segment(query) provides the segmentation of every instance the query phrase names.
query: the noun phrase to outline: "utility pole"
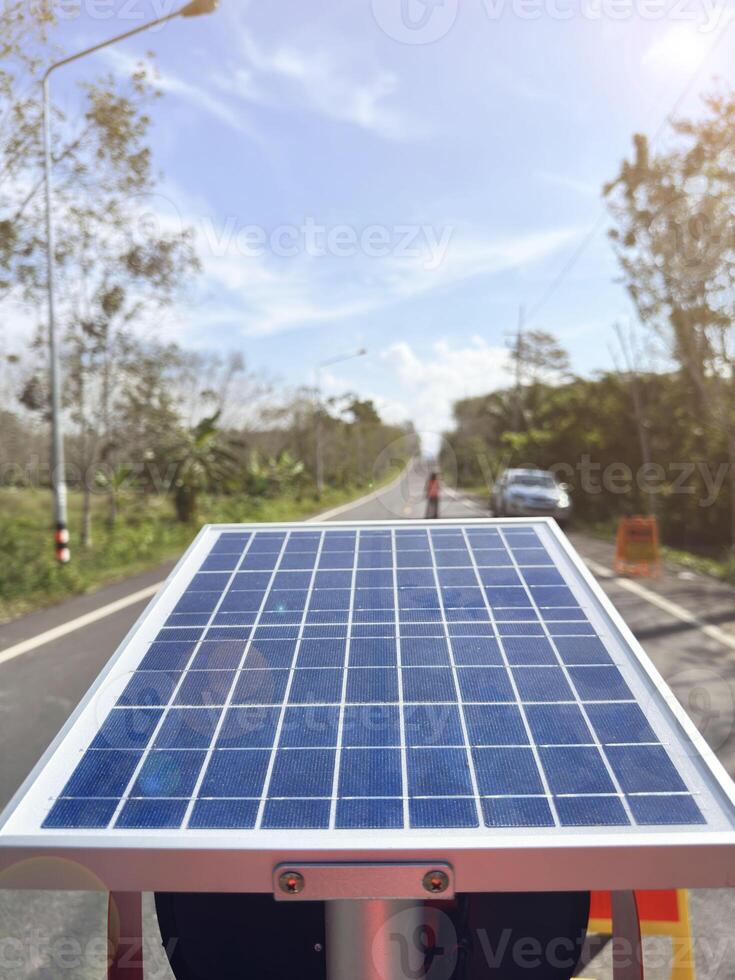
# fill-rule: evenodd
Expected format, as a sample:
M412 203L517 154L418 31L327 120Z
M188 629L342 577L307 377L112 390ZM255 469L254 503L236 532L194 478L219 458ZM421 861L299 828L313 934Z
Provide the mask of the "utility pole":
M523 351L523 336L525 316L525 310L522 304L519 309L517 333L515 347L515 385L513 411L513 428L514 432L520 432L523 417L523 398L522 387L523 377L522 373Z
M219 0L192 0L180 9L55 62L46 71L42 80L46 244L47 263L48 329L51 426L52 430L51 449L51 479L54 498L55 550L57 561L64 565L70 561L66 476L62 418L61 377L55 303L55 252L52 193L52 148L50 82L52 74L62 67L77 61L112 45L180 17L190 18L214 12L218 8Z
M652 461L648 429L647 428L640 384L640 377L635 367L631 351L620 324L616 323L614 328L618 337L626 368L637 426L642 460L644 467L649 467ZM656 502L654 493L649 490L647 494L649 501L649 511L652 516L656 516Z

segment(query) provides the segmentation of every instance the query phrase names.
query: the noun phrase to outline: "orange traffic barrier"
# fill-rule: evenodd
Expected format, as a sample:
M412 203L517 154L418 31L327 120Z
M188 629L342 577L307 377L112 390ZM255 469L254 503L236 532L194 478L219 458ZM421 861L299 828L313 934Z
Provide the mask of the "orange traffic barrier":
M661 565L658 524L655 517L639 517L620 519L617 533L615 563L615 570L617 574L653 577L658 577L661 573Z
M642 936L666 936L672 939L672 963L671 980L695 980L694 955L689 910L688 892L684 890L666 890L662 891L637 891L636 896ZM590 909L589 932L605 935L612 935L612 924L611 897L609 892L592 892Z

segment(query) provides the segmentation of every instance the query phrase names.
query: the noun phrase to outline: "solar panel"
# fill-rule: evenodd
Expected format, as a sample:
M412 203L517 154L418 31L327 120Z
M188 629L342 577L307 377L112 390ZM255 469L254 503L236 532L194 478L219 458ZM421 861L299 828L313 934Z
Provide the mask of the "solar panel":
M553 521L477 521L206 527L0 821L0 854L74 847L139 854L197 848L288 856L304 846L332 854L350 849L459 857L469 863L474 855L548 848L659 849L672 840L700 855L713 846L735 850L734 788ZM513 881L530 889L545 876L530 864ZM698 874L714 885L723 863L698 861Z

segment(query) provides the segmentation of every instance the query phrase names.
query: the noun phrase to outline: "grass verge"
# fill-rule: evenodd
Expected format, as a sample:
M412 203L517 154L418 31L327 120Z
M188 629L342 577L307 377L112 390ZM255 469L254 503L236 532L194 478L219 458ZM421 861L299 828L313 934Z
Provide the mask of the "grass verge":
M31 611L51 605L73 595L85 593L148 569L180 555L194 538L202 523L270 522L298 520L343 504L370 492L376 487L366 485L324 490L322 497L285 495L274 498L202 496L198 520L192 524L181 524L175 520L170 499L162 496L148 497L135 496L120 502L118 519L114 530L107 528L107 499L96 496L92 502L92 546L84 550L78 545L81 522L82 500L80 494L70 493L69 517L73 561L63 568L54 561L51 522L51 495L45 490L0 490L0 623ZM389 482L397 476L394 471L376 486Z

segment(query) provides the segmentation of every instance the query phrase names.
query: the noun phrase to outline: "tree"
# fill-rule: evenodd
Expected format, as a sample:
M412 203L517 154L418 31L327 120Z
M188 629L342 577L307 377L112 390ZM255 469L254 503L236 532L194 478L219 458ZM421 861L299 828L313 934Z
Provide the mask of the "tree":
M724 435L730 462L730 541L735 548L735 345L732 326L735 318L735 233L732 216L735 211L735 147L731 136L735 128L735 93L711 95L704 100L705 116L700 120L681 120L672 124L673 141L670 147L654 155L645 136L635 135L633 159L624 161L617 176L604 188L616 226L610 232L627 287L642 323L662 337L670 354L688 374L696 388L698 405L707 423Z
M236 457L222 437L218 427L219 413L203 419L191 429L182 430L171 452L171 458L177 467L173 490L176 515L179 522L190 523L196 518L199 495L204 491L214 489L221 491L226 488L235 471Z

